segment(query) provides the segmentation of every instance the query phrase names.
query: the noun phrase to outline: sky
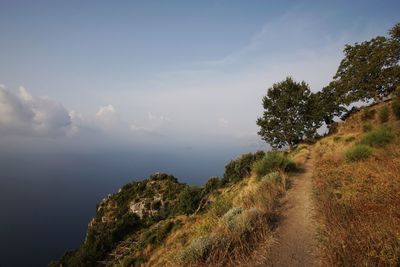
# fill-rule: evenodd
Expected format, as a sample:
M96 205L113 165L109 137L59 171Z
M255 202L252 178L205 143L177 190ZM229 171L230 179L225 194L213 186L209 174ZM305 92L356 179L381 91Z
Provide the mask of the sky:
M78 150L102 146L151 149L174 147L188 149L221 146L242 146L252 150L264 146L257 135L256 119L262 114L261 99L271 85L290 75L296 80L305 80L314 92L319 90L331 80L343 55L344 44L362 41L386 33L399 20L400 1L394 1L17 1L0 0L0 147L4 153L15 150L39 152L48 149Z

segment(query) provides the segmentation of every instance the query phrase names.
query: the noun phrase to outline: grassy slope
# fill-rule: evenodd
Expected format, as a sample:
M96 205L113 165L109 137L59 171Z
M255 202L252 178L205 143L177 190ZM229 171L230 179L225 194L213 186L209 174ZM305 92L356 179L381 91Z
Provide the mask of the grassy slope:
M331 266L398 266L400 259L400 122L390 113L388 122L382 123L380 119L380 111L386 106L390 107L391 103L387 102L371 107L370 118L365 118L366 111L362 110L354 114L338 127L338 132L317 142L314 147L316 158L314 174L314 187L317 210L322 226L319 234L321 249L326 265ZM368 136L375 140L377 133L385 128L390 128L390 134L386 141L369 148L370 152L365 153L365 148L357 152L359 157L346 157L354 147Z
M161 242L147 242L146 246L141 248L139 254L133 253L138 250L136 242L122 242L111 254L108 265L113 266L128 266L139 264L146 266L235 266L248 263L261 255L265 256L266 247L270 245L276 216L276 205L286 191L289 177L287 173L281 170L270 172L265 176L260 177L253 173L251 175L215 191L208 197L206 206L202 211L188 216L182 215L168 219L174 221L174 227L167 232ZM308 154L307 146L302 146L292 154L292 158L299 164L305 161ZM138 263L138 255L144 260ZM146 239L143 235L139 240Z

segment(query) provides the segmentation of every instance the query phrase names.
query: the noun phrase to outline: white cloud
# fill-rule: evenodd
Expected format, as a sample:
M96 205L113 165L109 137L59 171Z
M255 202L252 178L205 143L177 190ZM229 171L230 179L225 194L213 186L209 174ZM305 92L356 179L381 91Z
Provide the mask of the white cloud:
M4 135L25 135L51 137L69 135L73 129L69 113L61 104L54 101L47 97L36 97L31 95L25 88L21 87L15 92L15 91L6 90L4 86L0 88L0 132Z
M114 107L112 106L114 105L109 104L109 105L100 107L96 114L96 118L101 121L105 123L114 123L118 120L118 116Z

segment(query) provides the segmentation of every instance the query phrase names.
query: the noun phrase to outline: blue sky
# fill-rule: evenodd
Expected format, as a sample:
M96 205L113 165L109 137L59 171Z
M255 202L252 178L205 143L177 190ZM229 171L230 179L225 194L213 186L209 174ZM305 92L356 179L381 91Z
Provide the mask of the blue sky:
M261 98L269 86L289 75L309 83L314 91L327 84L336 71L345 44L362 41L378 35L384 35L399 20L400 1L179 1L0 1L0 82L2 89L0 113L0 125L3 129L2 135L16 139L32 137L75 140L97 133L122 141L143 143L165 142L166 138L172 142L227 141L249 145L259 142L255 120L261 113Z

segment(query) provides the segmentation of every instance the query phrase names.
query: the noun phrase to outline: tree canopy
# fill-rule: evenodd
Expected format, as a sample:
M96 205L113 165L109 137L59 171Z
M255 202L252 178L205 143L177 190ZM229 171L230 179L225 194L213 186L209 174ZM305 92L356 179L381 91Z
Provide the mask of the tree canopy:
M344 50L345 57L341 62L332 82L317 93L312 93L308 85L303 81L299 83L289 77L285 80L274 84L268 90L262 101L264 109L263 117L258 118L257 123L260 128L258 134L274 148L281 148L287 146L292 147L307 138L313 138L317 135L317 131L324 123L329 126L334 122L334 118L341 116L346 109L345 107L357 101L363 101L371 99L380 99L391 94L400 84L400 22L389 31L389 37L379 36L368 41L346 46Z
M351 45L346 45L344 51L345 56L340 64L334 79L329 86L335 93L342 103L347 104L360 100L364 101L372 98L379 99L389 95L400 83L400 68L399 64L400 58L400 24L397 24L389 31L390 37L379 36L368 41Z
M285 146L293 147L306 137L312 138L316 133L316 131L322 124L322 114L318 108L318 96L310 91L309 86L303 81L299 83L288 77L284 81L273 84L268 90L267 95L262 99L264 110L263 116L257 120L257 125L261 127L258 133L265 141L275 148L281 148Z

